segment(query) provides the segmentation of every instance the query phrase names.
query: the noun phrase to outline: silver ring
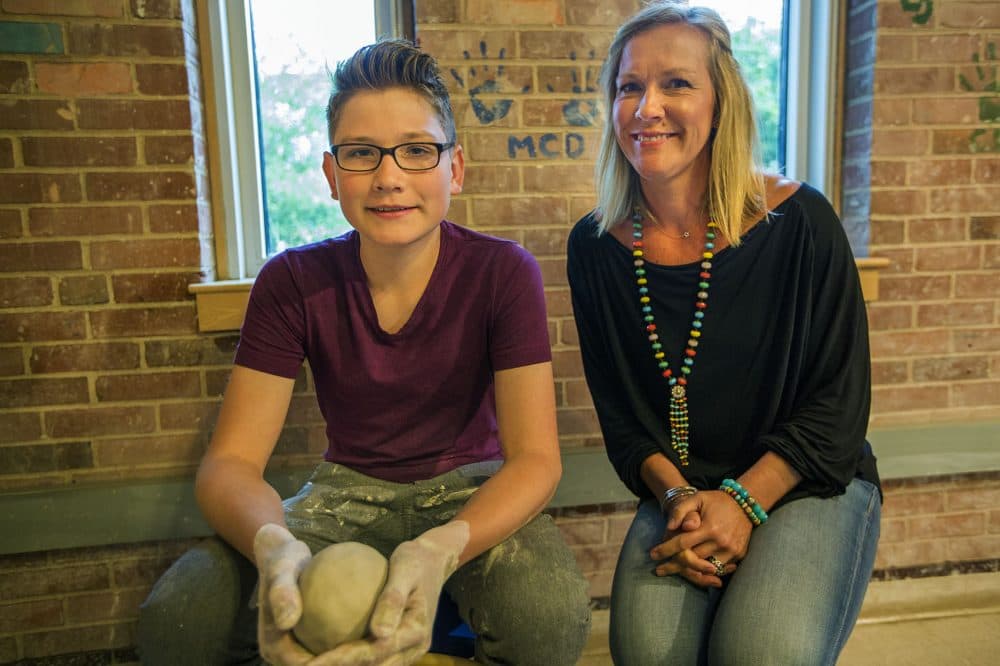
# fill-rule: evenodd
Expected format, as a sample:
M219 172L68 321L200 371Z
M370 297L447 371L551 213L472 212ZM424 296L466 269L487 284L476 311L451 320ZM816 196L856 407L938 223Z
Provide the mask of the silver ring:
M705 559L715 567L715 574L720 577L725 576L725 564L713 555L708 555Z

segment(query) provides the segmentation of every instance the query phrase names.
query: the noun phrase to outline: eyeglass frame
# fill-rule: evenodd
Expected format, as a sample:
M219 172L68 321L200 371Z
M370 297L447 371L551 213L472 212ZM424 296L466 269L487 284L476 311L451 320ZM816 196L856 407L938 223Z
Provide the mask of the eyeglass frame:
M340 144L330 144L330 151L338 168L353 173L370 173L376 171L381 165L384 156L391 155L394 161L400 169L410 172L423 172L433 170L440 165L441 157L444 152L456 146L456 141L443 143L428 141L412 141L403 143L390 147L383 147L372 144L357 142L347 142ZM396 155L396 151L403 146L417 145L434 146L437 150L437 160L433 166L417 169L402 167ZM337 155L338 149L345 146L362 146L374 149L379 152L378 162L371 168L362 170L346 168L341 164Z

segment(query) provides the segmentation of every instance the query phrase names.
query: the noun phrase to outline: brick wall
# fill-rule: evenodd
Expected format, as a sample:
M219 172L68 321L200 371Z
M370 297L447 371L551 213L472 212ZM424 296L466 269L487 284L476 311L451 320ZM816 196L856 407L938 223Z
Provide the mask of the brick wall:
M197 67L192 28L179 0L0 0L0 492L112 480L154 479L190 473L206 443L228 372L235 336L197 334L194 307L185 285L211 274L204 169L195 165L201 153ZM857 137L850 191L870 219L871 254L891 259L882 284L882 300L871 307L876 425L995 418L1000 414L1000 357L996 301L1000 214L995 43L1000 42L1000 9L996 2L854 2L851 17L861 27L856 46L872 52L848 64L869 69L850 95L848 137ZM519 241L537 256L545 274L563 446L601 446L581 370L565 280L564 244L570 225L592 206L591 172L598 137L597 70L617 21L638 7L638 0L417 0L419 37L447 71L469 165L465 193L454 203L454 220ZM130 659L136 602L185 543L162 543L0 557L0 662L100 650L121 661ZM981 476L889 483L879 575L936 568L946 562L993 563L1000 548L1000 476ZM598 598L607 595L616 551L628 523L628 506L566 508L554 512ZM311 460L323 438L308 378L302 374L278 453L281 465Z

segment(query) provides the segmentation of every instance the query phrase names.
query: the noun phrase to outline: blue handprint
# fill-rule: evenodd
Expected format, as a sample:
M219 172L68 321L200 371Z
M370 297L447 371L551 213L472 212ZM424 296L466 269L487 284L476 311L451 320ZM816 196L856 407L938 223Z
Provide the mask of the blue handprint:
M470 97L471 105L476 116L483 125L487 124L503 118L509 113L513 99L499 99L488 104L478 98L482 93L491 94L508 92L512 86L505 74L505 68L503 64L497 66L495 72L491 71L491 65L485 64L478 67L470 66L467 83L456 69L450 69L451 73L461 88L466 89ZM484 40L479 42L479 52L483 58L487 57L487 46ZM504 59L506 54L505 48L501 48L498 53L498 59ZM472 57L468 51L463 51L464 58L468 60ZM519 92L528 92L531 87L524 85Z

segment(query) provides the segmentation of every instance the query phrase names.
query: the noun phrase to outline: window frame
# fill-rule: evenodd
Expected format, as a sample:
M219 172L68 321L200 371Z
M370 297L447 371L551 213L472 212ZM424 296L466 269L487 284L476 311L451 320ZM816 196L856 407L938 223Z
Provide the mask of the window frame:
M198 4L198 23L207 28L199 32L205 85L205 116L212 200L215 267L218 279L252 280L266 259L265 219L257 97L252 49L249 0L210 0ZM376 34L415 39L415 17L413 0L373 0Z

